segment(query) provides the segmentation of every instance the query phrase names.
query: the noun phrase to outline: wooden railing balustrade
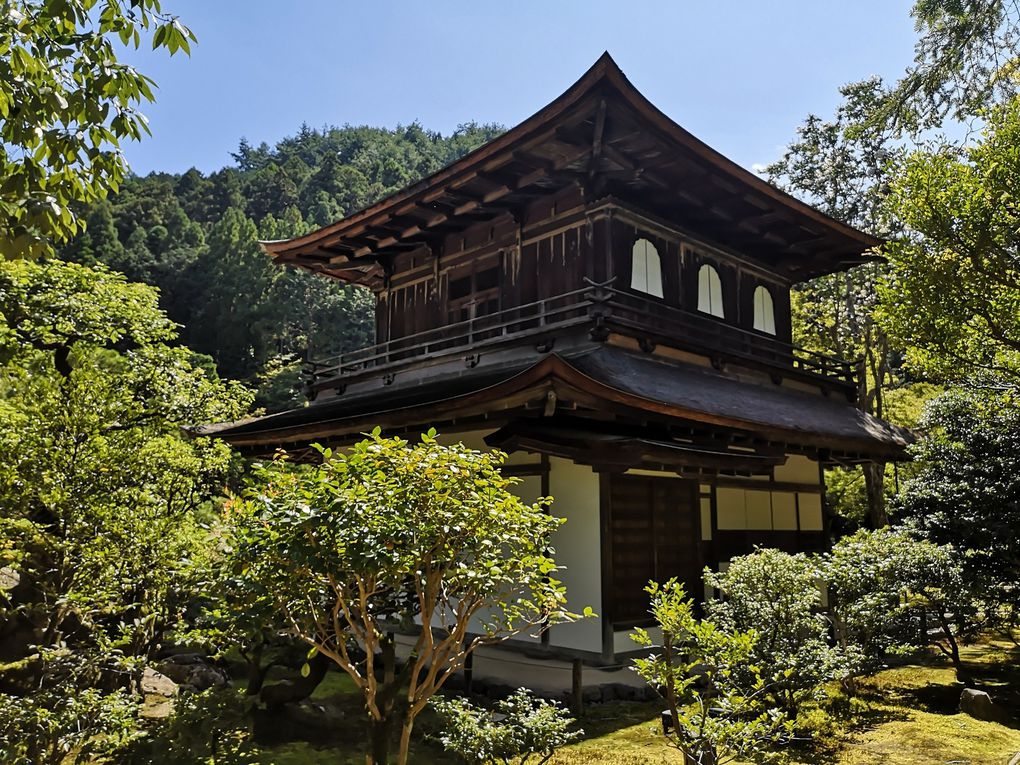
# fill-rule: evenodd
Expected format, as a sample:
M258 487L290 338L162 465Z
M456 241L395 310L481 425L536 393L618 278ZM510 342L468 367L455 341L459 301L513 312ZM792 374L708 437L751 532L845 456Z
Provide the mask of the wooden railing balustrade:
M588 282L585 287L503 311L420 332L323 359L307 361L305 370L310 392L322 389L351 376L425 360L506 345L532 337L555 335L574 327L590 326L594 336L611 331L656 343L704 353L714 358L742 360L781 371L795 370L811 378L853 390L857 387L852 363L810 351L758 332L750 331L698 312L682 309L642 295L614 288L611 283Z

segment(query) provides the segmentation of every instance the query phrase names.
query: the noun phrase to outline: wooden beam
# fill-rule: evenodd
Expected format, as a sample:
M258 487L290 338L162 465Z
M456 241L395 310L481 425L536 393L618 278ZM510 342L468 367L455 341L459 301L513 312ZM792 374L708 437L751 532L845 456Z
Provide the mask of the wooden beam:
M605 128L607 107L606 101L603 97L600 101L596 112L592 143L592 150L589 162L589 176L593 176L596 170L597 161L601 157L603 148L603 137Z

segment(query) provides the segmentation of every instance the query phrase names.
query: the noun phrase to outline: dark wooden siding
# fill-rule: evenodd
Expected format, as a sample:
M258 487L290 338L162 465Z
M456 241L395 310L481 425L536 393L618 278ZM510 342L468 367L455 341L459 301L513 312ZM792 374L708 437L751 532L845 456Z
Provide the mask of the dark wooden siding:
M713 536L715 559L706 562L712 567L717 569L721 561L726 561L734 557L751 553L757 547L774 548L791 553L806 552L810 553L826 551L829 547L827 535L820 531L798 531L794 530L780 531L754 530L715 530Z
M713 265L720 275L727 323L750 329L753 322L753 292L760 279L733 262L684 244L681 238L609 214L590 221L574 191L567 191L537 201L521 212L523 228L509 215L445 237L434 253L425 247L394 257L389 289L381 294L377 310L377 338L393 340L450 323L460 314L450 308L448 291L451 281L498 263L499 267L499 310L505 310L583 287L585 278L601 281L615 277L614 287L630 289L633 243L641 238L649 240L659 253L664 303L696 311L698 299L698 271L703 262ZM790 342L789 290L770 281L776 314L777 338Z
M611 575L608 580L609 592L603 592L605 616L615 624L625 624L647 620L649 603L644 588L652 580L662 582L675 576L682 581L690 594L698 600L702 597L699 517L696 481L613 474L609 478L609 548Z

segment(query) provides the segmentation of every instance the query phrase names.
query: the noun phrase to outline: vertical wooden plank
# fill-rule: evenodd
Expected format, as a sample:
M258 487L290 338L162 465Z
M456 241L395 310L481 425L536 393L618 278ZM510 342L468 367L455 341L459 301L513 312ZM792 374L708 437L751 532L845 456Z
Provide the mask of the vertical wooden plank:
M613 582L612 514L610 474L604 471L599 473L600 503L599 511L600 523L601 587L601 612L600 617L602 628L602 659L608 663L612 662L615 651L614 646L613 624L616 608L613 598Z
M581 716L583 713L583 665L581 660L576 658L572 660L572 710L576 716Z

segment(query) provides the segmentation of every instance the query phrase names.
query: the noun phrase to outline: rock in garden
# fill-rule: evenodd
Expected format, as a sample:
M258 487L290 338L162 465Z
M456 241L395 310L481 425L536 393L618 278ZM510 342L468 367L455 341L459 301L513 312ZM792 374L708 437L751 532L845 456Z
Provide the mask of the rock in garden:
M218 668L203 663L185 664L179 664L167 661L160 664L160 671L179 685L188 685L198 691L202 691L212 687L221 687L227 685L228 679L227 674Z
M170 698L178 694L178 685L172 679L161 673L149 667L144 669L141 684L142 693L162 696Z
M960 700L960 711L976 719L987 721L995 721L999 719L999 711L987 692L974 689L966 688L962 692Z

